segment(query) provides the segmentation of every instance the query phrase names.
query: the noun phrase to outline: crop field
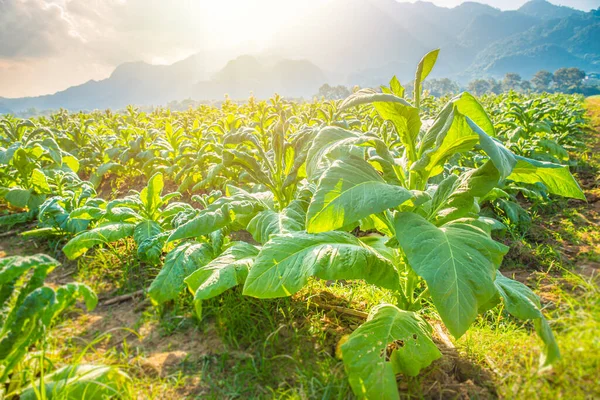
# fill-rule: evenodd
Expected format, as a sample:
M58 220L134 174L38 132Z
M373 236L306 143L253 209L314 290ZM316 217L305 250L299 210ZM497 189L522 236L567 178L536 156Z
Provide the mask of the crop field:
M477 97L467 93L437 99L420 88L436 63L437 50L420 60L410 94L395 77L381 89L357 89L343 101L293 102L276 95L268 100L233 101L176 112L161 108L145 113L132 106L121 112L70 113L62 110L46 118L0 118L0 399L124 399L225 398L332 399L600 398L600 292L597 278L600 266L600 99L561 94L505 94Z

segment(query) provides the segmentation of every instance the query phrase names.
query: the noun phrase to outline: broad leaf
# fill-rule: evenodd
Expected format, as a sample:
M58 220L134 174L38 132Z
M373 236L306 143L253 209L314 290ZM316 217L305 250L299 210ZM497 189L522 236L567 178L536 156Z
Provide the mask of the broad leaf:
M197 265L198 269L186 278L185 281L191 293L194 294L194 302L197 316L201 319L202 311L202 301L208 299L215 297L227 290L231 288L244 283L248 274L248 271L259 251L256 247L244 242L234 242L229 248L218 257L205 265Z
M39 169L35 168L33 171L30 179L32 187L39 193L45 193L47 194L51 192L50 186L49 186L46 175Z
M480 146L483 149L500 173L500 177L503 179L510 175L514 168L517 162L514 154L501 143L497 140L491 137L469 118L466 118L468 124L479 137Z
M166 237L162 238L162 241L159 237L162 233L162 229L159 224L151 220L144 220L135 226L133 236L134 240L138 247L137 253L139 258L143 261L153 264L157 264L160 260L160 256L162 253L162 248Z
M198 214L190 220L179 226L176 229L170 236L168 240L170 242L181 239L193 238L213 232L226 226L242 216L252 217L265 208L263 203L258 199L248 194L239 193L229 197L220 198L207 208L198 212Z
M414 170L419 171L424 178L436 176L444 171L444 165L448 158L455 154L470 151L479 140L479 136L470 128L464 116L454 110L447 117L446 122L437 121L433 128L441 127L436 131L435 145L433 148L424 152L419 160L413 167ZM431 129L428 133L432 133Z
M529 159L523 157L517 156L517 163L511 174L507 178L517 182L533 184L539 182L543 183L550 193L582 200L587 200L578 184L571 174L567 166Z
M412 193L403 187L388 184L367 161L356 158L349 158L335 161L326 171L318 183L317 190L308 209L307 218L307 232L312 233L325 232L347 226L369 216L400 205L412 197Z
M266 243L270 238L273 235L303 230L306 216L306 213L298 200L293 200L288 207L284 208L280 213L272 210L265 210L258 213L248 224L247 229L258 243Z
M460 223L448 224L438 228L419 215L412 213L399 213L395 218L396 237L407 258L409 265L420 276L425 279L433 301L444 323L455 337L461 337L476 318L480 307L490 301L497 294L494 282L496 270L508 248L494 241L482 230L472 225Z
M422 83L430 73L433 68L435 64L440 50L439 49L435 49L426 54L420 61L417 67L415 75L414 84L414 103L416 107L420 107L421 87Z
M20 208L24 208L28 206L30 199L32 195L31 190L27 189L15 188L11 188L5 196L6 201L12 205L12 206Z
M147 186L140 192L140 198L146 209L148 211L151 213L155 212L161 204L161 195L164 185L163 177L161 173L155 173L150 179Z
M342 102L339 111L362 104L372 103L381 118L392 122L400 138L402 143L408 151L410 157L416 156L415 141L421 126L421 121L419 115L419 110L402 98L388 93L378 93L371 89L361 89L351 95Z
M442 356L431 338L432 329L425 320L415 313L401 310L393 305L383 304L373 309L366 322L353 332L341 347L344 364L351 385L354 392L359 398L372 399L398 399L399 395L396 380L396 374L401 373L410 376L416 376L422 368L426 367Z
M200 266L205 265L211 261L213 257L212 248L209 244L192 242L182 244L171 251L166 256L164 266L151 284L148 293L153 302L160 304L172 299L176 298L184 287L184 279L197 269Z
M363 279L367 282L389 289L397 289L399 280L397 272L393 265L376 251L348 233L335 231L315 234L300 232L273 236L264 246L257 257L244 286L244 294L260 298L269 298L290 296L302 288L311 276L328 280L351 279Z
M540 360L542 365L550 365L560 357L560 352L551 330L541 311L541 306L539 298L530 288L520 282L508 278L498 272L496 276L495 284L508 312L512 315L520 319L526 320L530 319L534 321L535 328L538 334L542 339L545 345L545 350L543 355Z
M333 127L325 127L316 135L308 152L306 160L306 169L307 175L310 180L317 180L330 163L326 158L327 155L335 145L345 140L358 138L360 136L353 132L341 128Z
M425 80L432 70L435 65L440 49L435 49L426 54L420 61L417 67L417 70L415 76L415 82L421 83Z
M456 107L461 114L469 118L489 136L494 137L495 135L495 131L494 126L487 113L483 107L476 98L469 93L463 92L452 99L451 101Z
M109 223L95 228L89 231L83 232L73 238L63 247L63 251L69 259L74 259L82 255L95 245L110 243L133 235L135 224L116 222L118 223Z
M428 219L436 225L442 225L450 221L467 216L475 217L479 210L476 201L477 198L482 198L498 185L500 177L498 171L492 163L489 161L482 166L476 169L471 170L458 176L454 175L450 175L439 184L433 196Z

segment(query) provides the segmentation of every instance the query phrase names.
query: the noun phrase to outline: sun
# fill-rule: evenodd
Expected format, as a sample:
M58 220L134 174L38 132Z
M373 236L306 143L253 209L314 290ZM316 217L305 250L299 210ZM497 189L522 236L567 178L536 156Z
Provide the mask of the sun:
M223 1L201 1L194 6L197 14L204 23L203 30L211 35L215 45L236 45L251 42L262 47L268 44L280 25L282 7L281 2L270 0L247 1L241 0L227 0Z

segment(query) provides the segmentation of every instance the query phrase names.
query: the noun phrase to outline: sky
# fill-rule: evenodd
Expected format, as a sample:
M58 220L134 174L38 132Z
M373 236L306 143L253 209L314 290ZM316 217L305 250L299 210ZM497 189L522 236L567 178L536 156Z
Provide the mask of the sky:
M209 51L232 55L268 49L270 40L276 32L296 15L307 12L323 0L54 0L0 0L0 97L18 97L48 94L94 79L104 79L121 63L131 61L143 61L154 64L169 64L201 51ZM551 0L554 3L587 10L600 7L600 0ZM516 9L527 0L479 0L502 9ZM439 6L452 7L464 2L459 0L432 0Z

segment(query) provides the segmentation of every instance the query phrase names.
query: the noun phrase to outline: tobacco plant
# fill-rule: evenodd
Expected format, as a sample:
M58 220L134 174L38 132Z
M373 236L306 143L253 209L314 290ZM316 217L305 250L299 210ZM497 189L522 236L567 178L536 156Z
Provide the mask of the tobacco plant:
M384 93L367 90L358 91L343 102L340 110L367 105L374 108L381 119L392 122L401 145L390 149L378 136L331 127L321 129L307 155L307 177L317 185L306 214L306 230L272 235L253 259L243 290L244 295L265 298L289 296L297 292L313 277L329 280L358 279L391 291L397 298L396 304L382 304L372 310L366 323L356 330L341 347L343 359L352 388L357 396L368 398L397 398L396 373L413 376L441 355L431 338L431 329L419 310L426 305L432 305L451 334L457 338L463 335L479 314L503 302L508 312L518 318L532 319L546 347L542 359L544 365L552 362L560 355L548 324L541 313L539 300L525 285L502 276L498 269L508 248L492 239L490 234L496 223L480 216L477 198L482 198L506 179L526 183L543 182L552 194L581 198L581 191L566 167L516 156L495 139L494 127L481 105L469 93L463 93L450 100L427 130L423 130L419 114L420 86L433 67L438 54L434 51L425 56L417 68L414 85L415 95L412 104L402 98L400 88L393 86ZM488 159L480 167L467 170L452 168L451 161L477 147ZM378 234L363 239L348 233L357 227L363 230L376 230Z
M87 310L93 310L97 303L97 296L86 284L71 283L55 288L43 285L47 274L58 265L57 261L43 254L24 257L17 256L0 259L0 397L10 399L14 398L29 399L39 398L40 382L28 384L36 374L30 372L37 359L32 351L36 345L44 346L43 342L53 322L79 299L84 300ZM117 369L110 367L86 365L64 367L46 376L44 391L46 397L79 398L83 395L101 397L115 395L129 377Z

